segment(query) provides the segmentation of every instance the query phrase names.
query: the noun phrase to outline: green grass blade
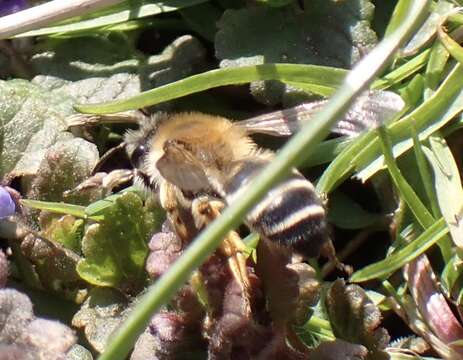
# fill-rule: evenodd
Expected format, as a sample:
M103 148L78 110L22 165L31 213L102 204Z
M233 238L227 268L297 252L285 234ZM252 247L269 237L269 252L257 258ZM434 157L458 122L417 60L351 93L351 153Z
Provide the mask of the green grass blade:
M398 121L388 126L389 133L391 140L394 145L394 156L396 157L408 150L413 146L413 142L410 131L410 124L414 122L420 140L424 140L429 137L432 133L440 129L463 110L463 92L461 79L463 78L463 65L457 64L450 72L448 76L434 94L413 111ZM363 152L357 159L357 168L362 169L358 176L363 180L366 180L379 170L382 166L382 160L379 156L379 143L376 151L368 152Z
M425 191L429 201L432 213L435 218L440 217L440 212L435 192L433 186L433 180L424 154L423 149L418 137L415 127L412 127L413 147L418 168L423 184Z
M436 89L443 76L447 62L448 62L449 54L443 44L439 42L435 42L432 47L430 53L429 60L426 66L425 79L426 77L426 86L430 89Z
M328 341L332 341L336 339L331 328L330 322L324 319L315 316L311 316L308 322L304 324L304 328L305 332L313 333L322 340Z
M405 201L417 220L421 226L425 229L432 225L435 221L433 217L421 201L415 192L402 175L396 163L392 152L390 140L385 127L381 127L376 131L378 131L381 143L382 150L384 155L387 168L396 187L401 197Z
M240 223L245 215L266 192L294 166L300 164L307 156L313 146L322 140L336 120L346 111L354 100L356 95L360 94L389 61L397 49L405 40L409 38L417 23L419 18L424 12L430 1L418 0L413 2L409 10L409 15L401 26L391 35L383 40L349 73L340 89L329 101L323 110L284 146L272 162L250 185L245 194L241 197L239 202L232 203L219 218L206 228L173 265L148 291L135 308L127 320L114 335L105 352L101 355L100 360L106 360L125 357L132 347L140 333L145 329L153 313L169 300L179 288L184 284L192 270L201 264L218 245L225 234ZM304 79L303 75L300 80Z
M151 1L144 0L142 1L127 1L111 8L100 11L95 11L89 15L67 20L65 23L55 26L43 27L37 30L21 33L14 37L25 37L51 35L64 33L68 36L75 35L79 35L83 32L95 31L97 29L109 26L120 24L128 21L169 12L175 11L181 8L195 5L207 1L205 0L189 0Z
M361 155L363 151L371 152L370 146L374 146L375 132L370 131L360 136L354 141L347 145L328 167L326 169L317 184L317 191L320 193L325 193L327 194L333 190L354 170L357 157Z
M393 156L389 137L385 128L378 129L387 168L399 192L401 197L406 203L422 227L426 229L434 223L435 219L425 206L421 201L413 189L402 175ZM442 239L438 244L445 261L449 260L452 254L451 249L451 243L447 236L446 239ZM425 172L426 164L422 162L425 159L421 159L417 161L419 170L423 174L422 181L432 186L430 183L431 179L430 174ZM412 133L414 133L414 144L417 140L416 132L412 128ZM415 151L418 151L418 157L419 155L419 151L415 146ZM440 212L438 211L436 213L440 218Z
M396 31L406 20L411 3L414 0L399 0L396 5L393 12L385 32L385 37Z
M463 63L463 48L450 36L446 33L444 31L441 25L438 29L438 32L439 38L441 42L452 57L458 61L459 63Z
M246 83L259 80L276 80L303 83L306 89L313 85L312 89L315 93L322 84L325 92L327 88L335 89L341 84L346 74L346 70L331 67L311 65L289 64L265 64L261 65L246 66L235 68L218 69L199 74L147 91L128 99L99 104L79 104L75 106L76 110L85 113L112 113L150 106L163 102L202 91L221 86Z
M461 221L462 214L463 192L459 169L451 151L443 137L433 135L430 139L430 148L423 148L424 152L432 167L434 174L434 186L441 212L449 227L453 241L459 248L463 247L463 231ZM451 254L449 248L447 260L450 260Z
M428 49L422 52L411 59L404 64L372 83L372 88L380 90L386 89L396 84L398 84L403 80L412 75L416 73L427 65L430 54L430 50Z
M416 239L404 247L383 260L365 267L352 275L350 279L351 282L363 282L369 280L383 277L392 273L423 253L441 239L448 234L449 230L443 218L438 220L425 231Z
M176 19L152 18L147 18L132 20L102 27L97 29L81 30L75 32L51 34L55 38L61 38L84 37L88 36L90 37L95 36L96 32L104 33L105 36L108 36L110 32L124 32L133 31L141 29L145 30L151 28L159 29L163 30L188 31L190 30L187 25L180 19Z
M134 192L140 195L140 191L134 186L131 186L117 193L108 196L103 199L96 201L85 207L85 214L90 218L102 216L102 214L108 207L113 206L115 200L127 192Z
M415 125L420 140L424 140L437 130L445 125L463 110L463 93L461 80L463 76L463 67L458 63L450 72L448 76L435 93L411 113L388 126L389 135L393 144L393 153L396 158L413 146L413 140L410 131L410 122ZM331 191L356 168L359 172L356 176L365 182L383 167L383 159L380 148L379 140L375 132L370 131L357 139L336 158L324 172L318 184L317 189L327 193Z
M21 204L27 207L40 210L44 210L60 214L67 214L75 216L81 218L87 218L87 215L85 211L85 207L77 205L71 204L51 202L32 200L23 199L20 200Z

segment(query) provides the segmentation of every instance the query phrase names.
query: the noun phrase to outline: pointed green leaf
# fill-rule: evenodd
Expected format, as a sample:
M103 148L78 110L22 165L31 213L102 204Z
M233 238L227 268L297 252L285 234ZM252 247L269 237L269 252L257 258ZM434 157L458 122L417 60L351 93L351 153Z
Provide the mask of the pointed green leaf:
M257 80L278 80L283 82L290 81L294 81L300 83L304 83L307 89L312 88L316 94L323 84L323 89L330 88L332 93L339 85L347 73L343 69L312 65L284 64L265 64L267 65L246 66L235 68L230 68L213 70L186 78L142 93L129 99L97 104L79 104L74 107L79 111L85 113L98 113L98 114L119 112L133 109L146 107L216 87L235 84L241 84Z
M355 282L361 282L385 276L394 272L424 252L441 239L450 231L448 229L443 218L438 220L416 239L401 249L395 252L383 260L368 266L356 272L351 276L350 281Z
M58 34L65 33L66 36L80 35L81 32L95 31L103 27L122 23L131 20L178 10L179 8L191 6L200 3L205 2L205 0L180 0L158 1L155 2L146 0L140 1L125 1L121 4L100 11L96 11L84 16L68 19L60 24L42 28L17 35L14 37L26 37Z
M22 198L21 203L25 206L36 209L49 211L54 213L63 214L67 214L82 218L86 218L85 208L84 206L62 203L50 202L33 200L23 199Z
M424 147L423 149L431 165L434 172L434 185L440 209L443 216L450 230L451 237L456 245L461 248L463 247L463 226L461 221L463 214L463 190L460 178L460 172L453 156L444 138L437 136L433 136L429 138L431 149Z

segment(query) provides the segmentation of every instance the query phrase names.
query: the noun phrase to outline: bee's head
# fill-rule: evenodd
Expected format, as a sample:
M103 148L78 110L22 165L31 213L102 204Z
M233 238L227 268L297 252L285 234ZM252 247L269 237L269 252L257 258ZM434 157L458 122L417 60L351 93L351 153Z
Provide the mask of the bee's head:
M135 130L128 130L124 137L124 141L126 145L126 150L133 167L142 170L145 159L149 152L152 138L155 135L160 123L166 119L168 115L161 113L154 116L143 118L139 123L139 129Z

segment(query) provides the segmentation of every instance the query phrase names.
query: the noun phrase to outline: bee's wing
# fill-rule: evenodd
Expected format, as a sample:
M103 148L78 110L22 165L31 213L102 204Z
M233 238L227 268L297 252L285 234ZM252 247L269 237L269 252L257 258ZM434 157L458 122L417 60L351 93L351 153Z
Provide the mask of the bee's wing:
M208 178L204 172L204 168L198 159L180 143L173 141L168 141L164 146L164 154L156 163L156 167L163 177L173 184L185 191L198 191L210 188Z
M343 135L355 136L365 130L377 127L392 117L404 108L404 102L400 96L390 91L380 91L370 90L359 96L351 107L345 114L336 124L332 130L332 132ZM297 132L304 123L312 118L325 104L328 100L323 100L302 104L295 107L279 111L272 112L234 123L236 125L242 127L249 133L261 133L276 136L288 136Z
M316 112L320 110L326 101L315 101L317 102L306 103L287 109L268 113L244 120L236 122L235 125L242 127L250 134L255 133L261 133L276 136L289 136L297 132L301 126L301 123L311 118Z
M362 94L354 103L346 114L336 124L332 131L342 135L355 136L366 130L376 128L392 118L405 108L405 103L399 95L393 92L387 91L370 90Z

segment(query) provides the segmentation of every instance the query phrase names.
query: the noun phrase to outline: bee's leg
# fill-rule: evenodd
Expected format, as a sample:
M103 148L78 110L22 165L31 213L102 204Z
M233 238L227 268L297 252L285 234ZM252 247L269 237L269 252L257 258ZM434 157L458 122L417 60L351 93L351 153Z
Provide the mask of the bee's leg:
M114 170L108 173L104 172L98 172L89 178L85 180L73 189L65 191L64 194L65 197L77 193L88 191L95 189L100 189L103 197L111 193L113 189L123 184L128 182L133 179L134 175L132 170L117 169L119 170Z
M231 274L241 287L244 295L248 302L248 312L250 315L250 283L247 270L246 262L246 258L244 254L245 247L239 235L234 231L230 231L223 240L218 250L229 260L227 260ZM199 228L203 228L219 216L224 206L223 202L216 200L212 200L207 197L201 197L193 200L192 210L196 223Z
M140 111L136 110L131 110L131 111L109 114L76 114L69 116L65 119L68 129L74 127L92 126L104 124L136 124L149 117Z
M230 269L237 280L239 279L239 283L243 285L244 291L245 289L248 293L250 288L250 284L247 271L245 252L245 247L240 237L236 232L232 231L228 235L221 244L220 249L223 254L229 259Z
M184 244L189 243L198 234L198 230L196 227L188 204L184 204L180 199L181 194L177 188L171 184L166 182L161 182L159 186L159 201L162 208L166 211L168 219L178 237L181 239Z
M328 264L333 264L334 267L350 276L353 272L353 270L351 266L343 264L338 258L336 254L336 251L332 242L330 238L329 240L324 243L321 249L321 255L327 259L328 259ZM323 272L323 273L327 273L326 272L325 268Z

